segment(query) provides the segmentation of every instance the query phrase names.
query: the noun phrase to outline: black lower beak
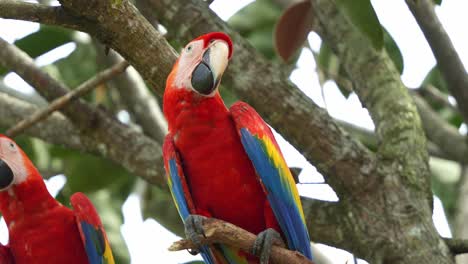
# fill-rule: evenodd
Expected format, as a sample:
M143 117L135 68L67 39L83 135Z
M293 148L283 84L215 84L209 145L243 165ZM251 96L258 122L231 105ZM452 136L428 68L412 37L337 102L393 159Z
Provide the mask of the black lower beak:
M14 175L13 172L8 164L4 161L0 159L0 190L2 190L10 186L14 179Z
M191 78L192 87L198 92L204 95L210 94L216 87L219 81L214 79L214 75L210 66L210 49L207 49L203 55L202 60L195 68L192 74L192 80Z

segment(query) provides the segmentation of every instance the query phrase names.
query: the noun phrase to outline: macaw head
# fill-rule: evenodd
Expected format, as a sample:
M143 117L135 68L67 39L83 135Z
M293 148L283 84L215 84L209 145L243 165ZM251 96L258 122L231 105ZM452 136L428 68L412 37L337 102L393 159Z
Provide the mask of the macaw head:
M18 185L26 181L31 174L31 173L36 171L36 169L30 160L27 156L17 144L11 139L5 136L0 134L0 192L7 190L14 185Z
M167 80L166 91L171 90L184 89L200 95L203 97L213 97L216 93L222 76L232 55L233 49L231 40L229 36L220 32L213 32L201 36L188 43L182 51L179 58L175 64Z

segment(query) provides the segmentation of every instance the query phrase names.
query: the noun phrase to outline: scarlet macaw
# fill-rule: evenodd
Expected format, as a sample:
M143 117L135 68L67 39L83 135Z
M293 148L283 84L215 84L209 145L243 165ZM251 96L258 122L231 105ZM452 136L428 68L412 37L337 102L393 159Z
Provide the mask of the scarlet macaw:
M15 264L82 264L86 263L93 264L114 264L114 259L101 222L96 210L89 199L83 193L75 193L71 198L72 210L64 206L54 199L49 193L40 174L27 156L15 142L4 135L0 135L0 211L5 219L9 233L9 244L5 246L0 244L0 263Z
M193 215L218 218L239 226L255 234L259 234L257 242L264 245L266 249L252 249L256 253L261 252L261 263L267 262L271 240L278 232L289 248L298 251L312 260L309 237L301 204L295 183L272 133L268 126L252 107L243 102L237 102L228 109L225 105L218 91L221 77L233 52L231 39L225 33L214 32L196 38L185 47L167 79L163 105L163 110L169 124L169 133L166 137L163 148L163 153L168 184L180 215L185 224L188 236L195 240L194 232L199 229L200 218ZM248 253L223 245L213 245L200 247L202 256L207 263L258 263L258 258Z

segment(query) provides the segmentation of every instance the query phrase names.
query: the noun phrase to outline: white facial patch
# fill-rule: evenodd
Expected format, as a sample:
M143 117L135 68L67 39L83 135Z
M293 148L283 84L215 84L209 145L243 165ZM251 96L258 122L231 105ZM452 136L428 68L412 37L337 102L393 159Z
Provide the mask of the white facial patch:
M191 82L191 74L196 66L200 63L203 53L204 40L199 40L190 43L182 50L179 61L177 73L175 77L174 83L177 88L186 88L193 89Z
M11 140L6 138L1 137L0 140L0 158L9 166L13 173L14 177L13 184L19 184L25 181L28 175L26 167L24 163L24 159L20 150L16 143Z

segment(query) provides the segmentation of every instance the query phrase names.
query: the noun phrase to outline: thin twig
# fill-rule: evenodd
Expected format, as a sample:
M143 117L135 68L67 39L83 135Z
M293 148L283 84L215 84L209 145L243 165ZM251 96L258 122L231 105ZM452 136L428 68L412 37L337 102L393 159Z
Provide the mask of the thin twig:
M465 121L468 122L468 93L466 88L468 87L468 76L462 62L453 45L448 34L447 33L440 22L434 10L434 4L432 0L421 0L417 1L413 0L405 0L408 6L424 34L428 42L437 61L437 63L442 75L448 84L448 88L457 101L458 107Z
M448 238L444 238L444 240L451 251L454 255L463 254L468 253L468 240L466 239L460 239Z
M457 113L459 112L456 105L449 102L448 97L447 95L438 90L435 86L429 84L421 86L420 89L415 90L422 96L427 97L448 108Z
M232 246L240 249L248 253L254 244L256 237L255 235L239 227L221 220L212 218L207 218L203 220L203 228L205 237L201 237L201 242L204 244L220 243ZM270 257L271 263L312 264L314 263L309 260L297 251L293 251L274 245L272 248ZM184 239L172 244L169 248L170 251L177 251L187 249L196 249L197 247L190 240Z
M129 65L127 61L122 61L114 66L99 73L90 79L83 83L75 89L60 97L51 102L46 108L39 110L27 118L21 121L6 131L5 134L10 137L15 137L26 129L46 118L56 111L60 109L72 101L84 95L100 85L108 81L117 75L125 71L125 70Z
M165 183L164 175L158 167L163 165L161 157L161 144L147 137L140 132L121 123L106 111L91 104L83 100L79 99L72 101L60 110L73 124L83 137L89 139L83 143L88 144L98 145L97 152L102 156L120 164L131 172L142 177L151 183L155 184L164 185ZM9 69L15 72L40 93L45 98L50 102L68 93L70 89L64 84L56 80L35 65L33 59L24 52L13 45L0 38L0 64ZM89 148L95 148L88 145Z

